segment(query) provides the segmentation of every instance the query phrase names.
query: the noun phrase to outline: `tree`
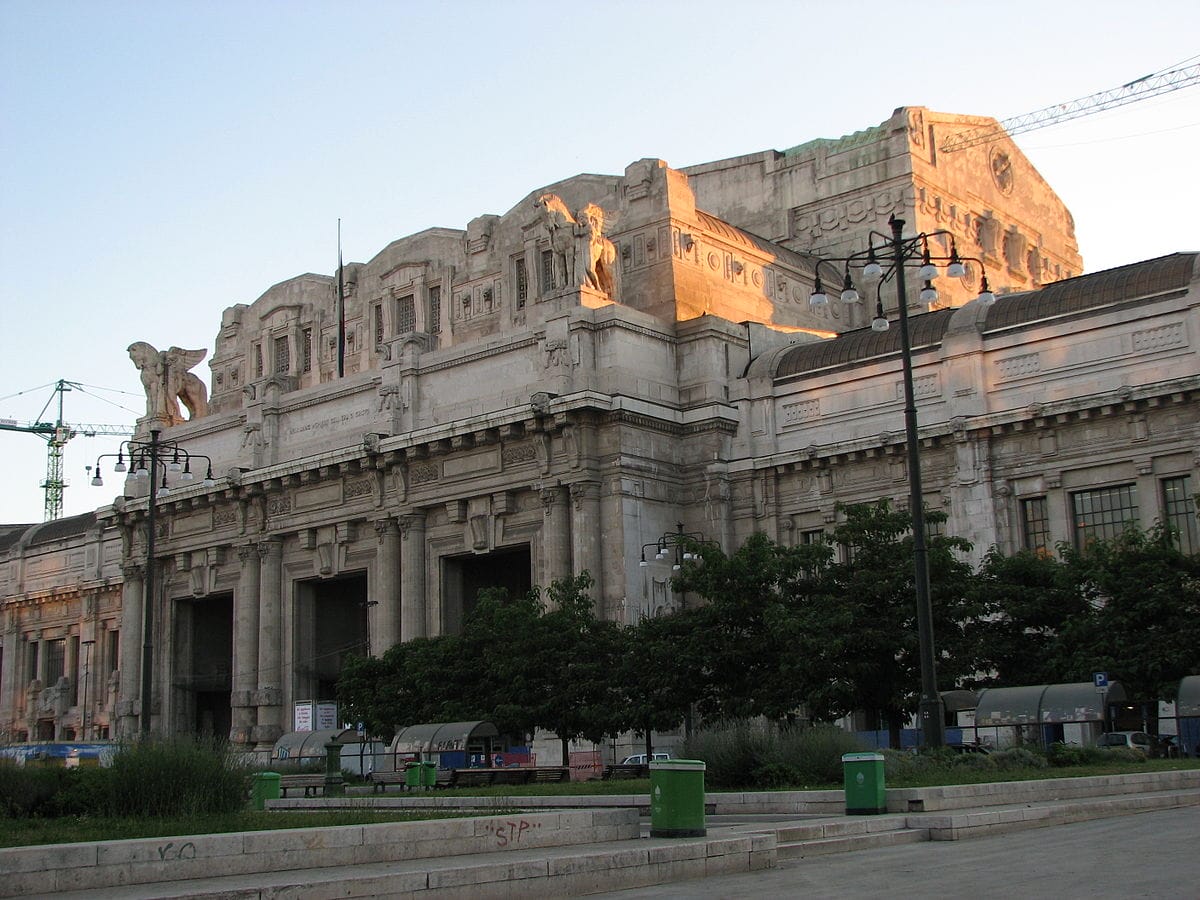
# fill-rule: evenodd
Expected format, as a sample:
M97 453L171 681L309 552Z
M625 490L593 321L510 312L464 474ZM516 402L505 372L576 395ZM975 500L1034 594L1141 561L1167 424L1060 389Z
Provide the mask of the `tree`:
M977 670L984 674L974 680L977 685L1032 685L1062 682L1067 674L1061 643L1063 632L1070 622L1088 611L1087 603L1066 566L1055 557L1027 550L1006 557L994 548L986 555L976 580L974 593L979 615L968 627L967 633L975 648Z
M803 661L796 656L803 651L793 640L796 611L815 594L824 589L825 570L832 552L824 544L785 548L759 533L753 535L730 557L715 547L699 547L700 562L686 563L672 585L677 591L696 591L709 602L689 619L695 630L687 650L702 662L699 689L699 711L711 718L743 718L761 715L776 720L789 717L803 701L809 689Z
M1066 674L1074 680L1090 680L1090 673L1101 669L1117 677L1131 695L1145 699L1173 699L1182 676L1200 672L1200 556L1182 553L1167 529L1158 525L1147 532L1131 528L1113 540L1092 542L1083 549L1061 548L1068 571L1086 601L1086 608L1063 626L1063 646Z
M875 504L845 507L846 521L835 528L832 539L846 549L846 559L828 566L828 589L812 592L793 631L809 674L808 704L814 719L830 719L859 709L876 710L887 720L891 745L898 748L901 725L919 705L920 670L910 513L894 510L885 499ZM939 689L948 689L975 667L966 628L979 612L971 598L972 568L955 554L970 550L970 544L963 539L933 534L927 540L934 639L937 653ZM929 511L925 520L932 526L946 521L945 513Z

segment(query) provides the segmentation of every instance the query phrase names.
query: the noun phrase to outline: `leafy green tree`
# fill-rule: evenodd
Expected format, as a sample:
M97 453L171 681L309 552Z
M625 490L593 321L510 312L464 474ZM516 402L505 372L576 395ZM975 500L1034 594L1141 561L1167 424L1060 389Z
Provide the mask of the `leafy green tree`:
M692 705L702 696L707 670L702 652L696 647L696 639L702 632L703 611L692 609L642 619L637 625L624 629L622 636L622 651L616 681L622 696L620 711L613 731L633 730L645 739L647 759L651 759L653 752L653 732L672 729L689 716Z
M1182 676L1200 672L1200 555L1183 554L1166 529L1158 525L1147 532L1131 528L1115 539L1095 542L1080 550L1062 547L1065 565L1086 601L1086 608L1064 624L1062 639L1066 673L1072 680L1087 681L1093 671L1102 670L1117 678L1131 695L1148 700L1174 698Z
M910 513L893 509L885 499L875 504L846 507L846 520L834 529L833 541L846 549L846 558L827 567L828 589L815 592L803 607L794 632L802 657L809 659L807 703L815 720L826 720L861 709L878 711L887 722L892 746L898 747L901 725L917 707L920 693L920 668ZM961 538L930 534L927 545L933 625L939 690L950 688L974 669L974 656L966 630L979 611L971 596L972 568L956 554L968 551L971 545ZM930 510L925 518L932 526L946 521L945 513Z
M979 615L967 625L967 636L975 647L977 676L972 682L978 686L997 685L1011 686L1057 683L1067 678L1061 643L1063 631L1071 621L1088 612L1089 608L1066 566L1055 557L1026 550L1007 557L993 548L985 557L975 582L974 593Z
M794 642L796 611L823 587L831 550L823 545L781 546L760 533L753 535L730 557L715 547L698 548L702 561L686 564L673 583L676 590L696 592L709 601L688 620L695 628L687 650L703 663L699 681L699 709L708 718L727 719L761 717L787 719L803 701L809 689L804 659L797 657L805 651Z

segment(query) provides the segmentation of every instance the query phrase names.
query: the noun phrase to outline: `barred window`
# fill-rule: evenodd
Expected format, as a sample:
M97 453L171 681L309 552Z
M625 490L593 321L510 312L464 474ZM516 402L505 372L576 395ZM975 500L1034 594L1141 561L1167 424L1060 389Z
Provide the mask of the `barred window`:
M66 642L62 639L47 642L47 654L45 670L45 686L51 686L57 682L59 678L66 674L65 667L65 660Z
M415 304L413 295L406 295L397 300L396 310L397 314L396 321L396 334L403 334L415 331Z
M441 298L440 300L441 291L440 286L431 286L428 293L429 301L429 314L427 331L432 334L440 333Z
M27 663L26 672L26 681L32 681L38 678L39 652L39 643L34 640L30 640L27 645L28 650L26 659Z
M552 250L544 250L541 254L541 265L542 293L555 289L554 264L554 255Z
M1163 517L1165 524L1171 529L1173 537L1182 552L1189 554L1200 552L1200 525L1197 520L1195 500L1192 494L1190 475L1185 475L1165 479L1161 481Z
M288 337L284 336L275 338L274 343L274 369L275 373L284 374L290 372L290 349Z
M305 328L302 334L302 371L307 373L311 371L312 365L312 328Z
M1024 549L1041 554L1048 554L1051 549L1051 540L1047 504L1045 497L1028 498L1021 501L1022 529L1022 545Z
M115 628L106 632L105 662L105 671L106 675L111 675L113 671L117 670L119 663L120 641L120 632Z
M374 345L377 347L382 345L384 341L384 330L383 311L381 302L373 305L373 321Z
M254 344L254 357L255 377L260 378L263 376L263 357L261 344Z
M526 267L526 262L524 256L519 256L514 259L514 270L516 286L516 304L518 309L524 308L528 295L528 277Z
M1119 536L1129 523L1136 523L1138 516L1136 485L1128 484L1080 492L1071 494L1074 523L1074 538L1076 547L1082 548L1097 540L1109 540Z

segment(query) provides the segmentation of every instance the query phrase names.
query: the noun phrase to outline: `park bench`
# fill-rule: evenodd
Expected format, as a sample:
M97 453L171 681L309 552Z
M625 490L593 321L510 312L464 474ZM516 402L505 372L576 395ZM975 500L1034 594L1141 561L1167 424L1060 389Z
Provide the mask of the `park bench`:
M602 775L602 780L641 779L649 777L649 764L613 764L605 766Z
M294 790L302 789L305 797L314 797L323 792L325 781L325 774L292 774L280 776L280 796L286 798L289 789Z
M394 785L406 785L406 773L403 771L375 771L368 774L367 780L371 782L374 793L386 793L387 786Z
M558 783L570 781L570 771L568 767L538 767L526 770L533 776L528 779L528 783L534 783L538 784L547 783Z

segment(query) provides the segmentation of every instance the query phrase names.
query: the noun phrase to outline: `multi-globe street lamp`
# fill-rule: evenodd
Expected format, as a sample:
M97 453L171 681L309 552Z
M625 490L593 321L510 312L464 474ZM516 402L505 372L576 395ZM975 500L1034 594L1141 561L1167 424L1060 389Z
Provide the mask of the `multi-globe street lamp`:
M148 479L148 494L146 552L146 567L144 580L142 665L141 676L141 702L139 718L140 731L145 734L150 731L153 666L153 619L155 580L156 505L158 500L169 495L168 473L177 473L179 481L188 482L195 480L190 464L194 459L207 461L207 471L202 483L206 487L214 486L211 457L190 453L174 441L160 441L161 429L151 428L149 441L129 440L122 442L117 453L98 455L91 486L103 486L100 464L101 459L115 457L114 473L130 472L136 479Z
M860 295L853 283L851 268L860 268L862 279L876 280L876 313L871 323L872 331L885 332L890 326L883 309L881 286L892 278L896 282L903 376L905 432L913 534L914 572L921 683L919 717L924 745L931 748L945 745L941 698L937 688L936 663L915 399L912 370L912 356L907 305L906 269L917 267L917 278L924 282L919 296L922 303L931 303L938 298L932 281L939 276L938 264L946 264L946 275L961 278L967 274L965 262L979 263L982 279L978 302L992 304L996 298L989 288L981 259L959 256L953 235L949 231L939 230L907 237L903 236L904 220L892 216L889 220L891 235L869 231L867 248L847 257L820 257L820 262L843 263L841 299L848 303L859 302ZM810 304L815 308L826 306L830 302L819 277L819 263ZM950 255L930 253L930 239L945 238L950 242Z

